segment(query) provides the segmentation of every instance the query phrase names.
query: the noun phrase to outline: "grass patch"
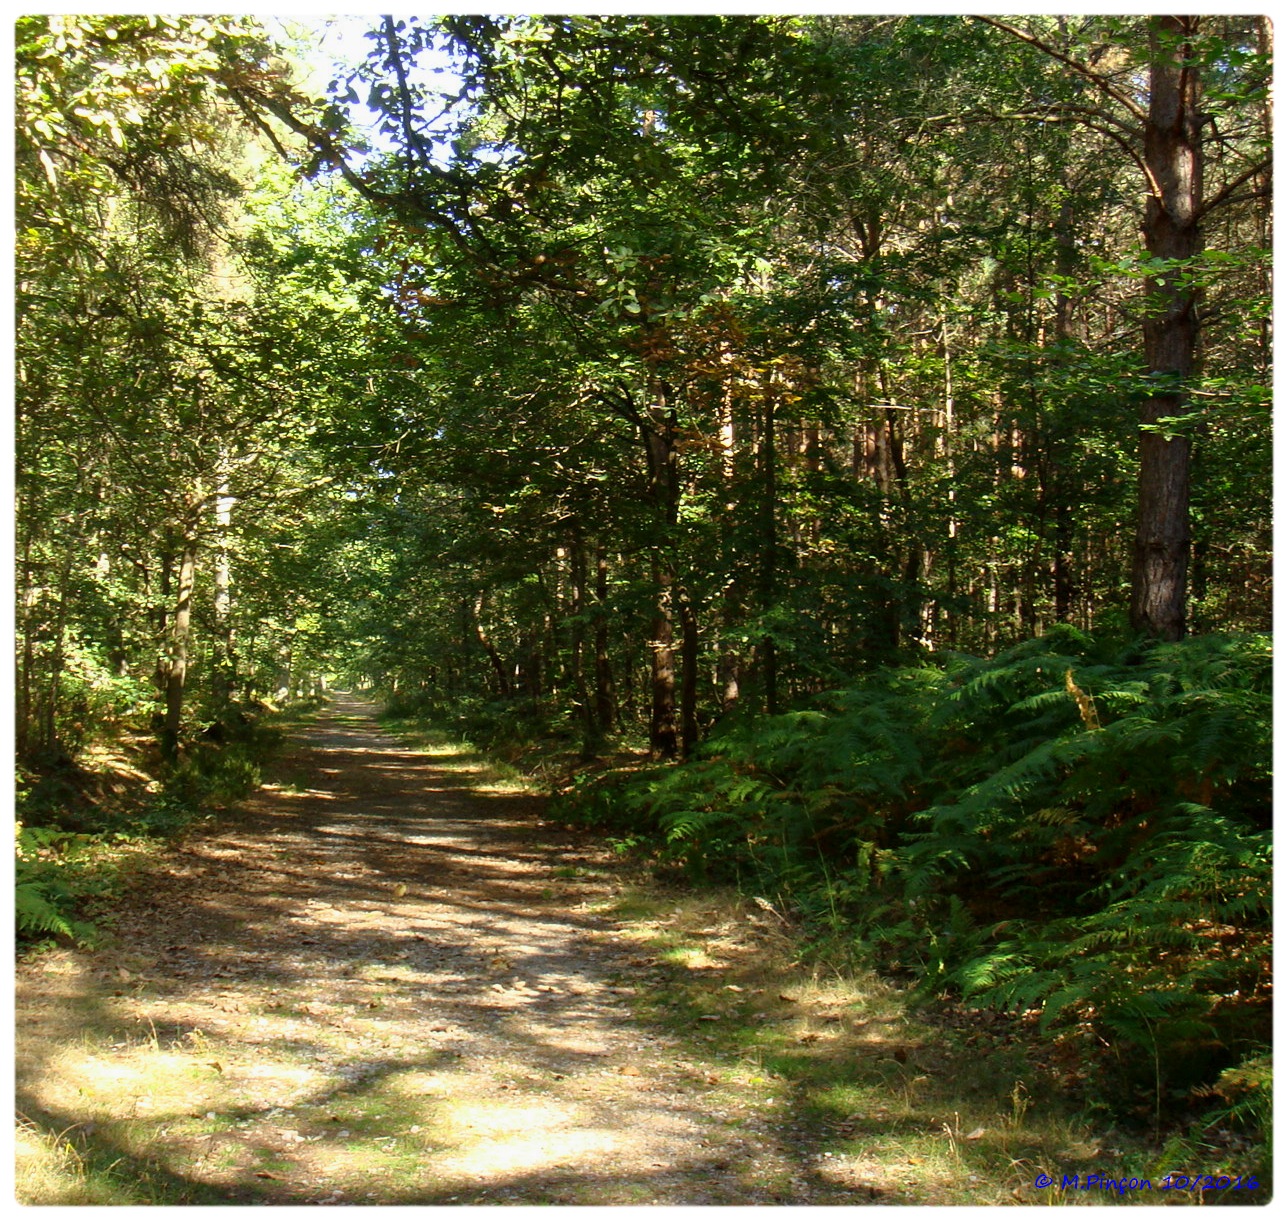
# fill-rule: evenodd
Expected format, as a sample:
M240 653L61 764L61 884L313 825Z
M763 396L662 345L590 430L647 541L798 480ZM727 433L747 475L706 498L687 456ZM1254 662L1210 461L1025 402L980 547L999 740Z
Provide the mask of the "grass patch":
M471 788L484 792L523 794L540 792L542 787L538 778L498 755L488 752L424 719L413 715L381 716L380 723L382 728L408 746L432 758L436 765L460 777Z
M909 993L871 973L837 968L802 957L792 929L762 907L733 891L662 892L640 887L604 909L637 950L634 960L651 982L634 1000L640 1017L680 1038L707 1077L712 1112L729 1111L727 1122L736 1127L753 1114L774 1116L784 1137L814 1151L811 1174L839 1185L868 1185L893 1199L906 1192L923 1203L983 1205L1061 1203L1060 1195L1033 1185L1043 1172L1060 1184L1064 1175L1150 1178L1158 1183L1179 1153L1140 1133L1109 1126L1064 1087L1059 1059L1025 1022L990 1013L912 1007ZM1066 1193L1065 1203L1162 1203L1161 1193L1140 1191L1119 1197L1096 1190ZM1229 1150L1191 1149L1191 1162L1238 1174ZM1269 1198L1264 1191L1238 1193L1246 1204Z

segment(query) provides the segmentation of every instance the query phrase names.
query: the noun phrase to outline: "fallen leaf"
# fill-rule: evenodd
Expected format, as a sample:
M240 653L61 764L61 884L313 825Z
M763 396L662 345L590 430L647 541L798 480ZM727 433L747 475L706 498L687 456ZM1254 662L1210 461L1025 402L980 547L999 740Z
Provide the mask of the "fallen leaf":
M284 1181L281 1177L266 1171L255 1171L255 1177L263 1179L278 1181Z
M964 1139L971 1141L979 1140L987 1133L987 1129L984 1127L978 1127L967 1135Z
M403 883L399 882L393 888L393 895L400 898L406 895L407 891L407 886Z
M222 1064L216 1061L208 1062L208 1066L213 1068L217 1072L221 1074L224 1072Z
M619 1067L617 1071L622 1075L633 1076L638 1076L642 1075L640 1069L636 1066L632 1064L627 1064Z

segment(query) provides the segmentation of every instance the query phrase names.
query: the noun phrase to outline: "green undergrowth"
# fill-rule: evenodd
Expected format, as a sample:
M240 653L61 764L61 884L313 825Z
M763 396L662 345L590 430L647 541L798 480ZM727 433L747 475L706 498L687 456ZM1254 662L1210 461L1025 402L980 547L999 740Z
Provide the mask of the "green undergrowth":
M602 775L608 770L637 763L645 753L617 740L599 742L596 756L588 758L576 733L555 719L515 711L507 705L496 703L449 714L443 707L407 697L387 696L379 719L382 727L415 747L451 755L458 765L469 764L493 782L525 788L535 792L549 792L566 786L576 774Z
M1032 1022L1043 1038L1066 1049L1086 1107L1120 1122L1197 1134L1238 1129L1269 1148L1271 660L1266 636L1204 636L1174 644L1123 646L1061 628L990 660L952 655L918 668L885 669L786 715L730 718L687 765L656 765L579 779L556 802L556 818L592 826L663 869L763 896L802 925L818 950L905 982L919 1004L962 1003Z
M1271 1179L1256 1144L1223 1121L1165 1133L1122 1122L1086 1108L1077 1061L1066 1044L1043 1037L1037 1018L1021 1020L971 1005L918 1005L912 986L816 953L802 955L801 928L767 900L724 888L650 885L624 892L611 909L623 937L635 943L649 963L634 1002L639 1017L678 1038L706 1081L709 1109L738 1125L750 1114L770 1120L778 1139L813 1150L812 1163L823 1178L838 1173L861 1200L866 1189L874 1202L994 1205L1062 1203L1265 1203L1271 1193ZM1161 1188L1169 1173L1198 1171L1256 1180L1259 1186L1201 1192ZM1123 1191L1099 1185L1109 1180L1149 1180L1152 1187ZM1077 1175L1079 1188L1059 1186Z
M474 785L493 785L526 787L527 782L522 771L500 755L482 749L423 715L406 713L392 715L386 711L379 718L382 728L409 746L434 756L436 764L461 774L463 780Z
M256 716L232 709L223 717L206 722L173 762L164 761L151 738L123 733L86 750L76 759L62 757L42 767L20 769L17 790L15 894L16 929L19 947L28 950L61 938L87 944L94 942L101 923L109 918L112 900L157 844L221 812L259 787L261 768L282 741L281 714L263 709Z
M529 699L466 699L453 704L438 702L419 692L384 693L381 722L402 735L422 735L437 745L464 745L490 760L491 765L509 769L513 775L529 778L548 790L561 787L572 775L635 762L646 753L641 744L620 736L588 739L584 727L569 709L535 707Z

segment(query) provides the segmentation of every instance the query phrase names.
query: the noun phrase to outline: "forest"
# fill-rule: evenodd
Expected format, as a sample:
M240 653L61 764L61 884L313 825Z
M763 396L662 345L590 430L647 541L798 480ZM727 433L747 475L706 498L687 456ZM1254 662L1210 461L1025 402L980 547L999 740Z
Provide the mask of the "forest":
M390 725L428 725L513 763L549 793L554 817L677 886L732 887L788 916L808 947L896 979L918 1000L1007 1015L1074 1052L1084 1103L1106 1121L1189 1133L1248 1133L1245 1172L1269 1152L1271 945L1271 27L1257 16L384 16L324 64L317 29L241 16L24 16L16 22L15 723L19 946L91 944L120 842L162 843L201 810L232 808L261 783L285 708L321 707L337 688L379 700Z

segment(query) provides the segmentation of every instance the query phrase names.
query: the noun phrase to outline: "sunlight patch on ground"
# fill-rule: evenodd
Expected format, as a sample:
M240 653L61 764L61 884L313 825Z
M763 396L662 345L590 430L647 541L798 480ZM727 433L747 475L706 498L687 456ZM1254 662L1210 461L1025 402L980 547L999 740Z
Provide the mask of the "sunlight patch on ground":
M34 1124L20 1118L15 1145L15 1195L18 1202L38 1201L48 1205L104 1205L126 1203L108 1190L98 1189L86 1183L85 1165L73 1145L65 1138L41 1132Z
M370 755L387 759L391 753L390 747L382 743L363 745L347 742L336 744L324 744L320 742L310 743L310 753L318 754ZM416 757L409 754L408 759Z
M267 792L272 792L275 796L283 798L301 798L328 800L337 800L337 794L331 791L316 789L305 789L274 784L263 784L260 789Z
M305 1067L270 1063L261 1063L229 1071L230 1075L239 1078L252 1079L262 1086L275 1084L281 1092L279 1096L284 1102L289 1092L303 1092L305 1087L318 1088L327 1080L323 1074Z
M141 1114L181 1114L191 1112L219 1093L215 1069L192 1056L141 1049L126 1057L108 1057L70 1049L55 1057L28 1089L38 1104L58 1113L71 1103L93 1109L96 1115L126 1117Z
M488 795L502 795L531 794L531 782L522 778L507 780L496 781L485 785L481 784L474 786L473 791L479 794Z
M661 956L664 960L673 962L692 970L707 970L726 965L714 958L701 948L680 948L672 950L664 951Z
M577 1118L572 1109L546 1099L539 1105L498 1102L459 1103L451 1106L446 1117L451 1128L464 1138L461 1147L438 1167L442 1173L473 1177L507 1176L553 1169L583 1156L608 1154L620 1143L621 1133L602 1128L572 1126Z

